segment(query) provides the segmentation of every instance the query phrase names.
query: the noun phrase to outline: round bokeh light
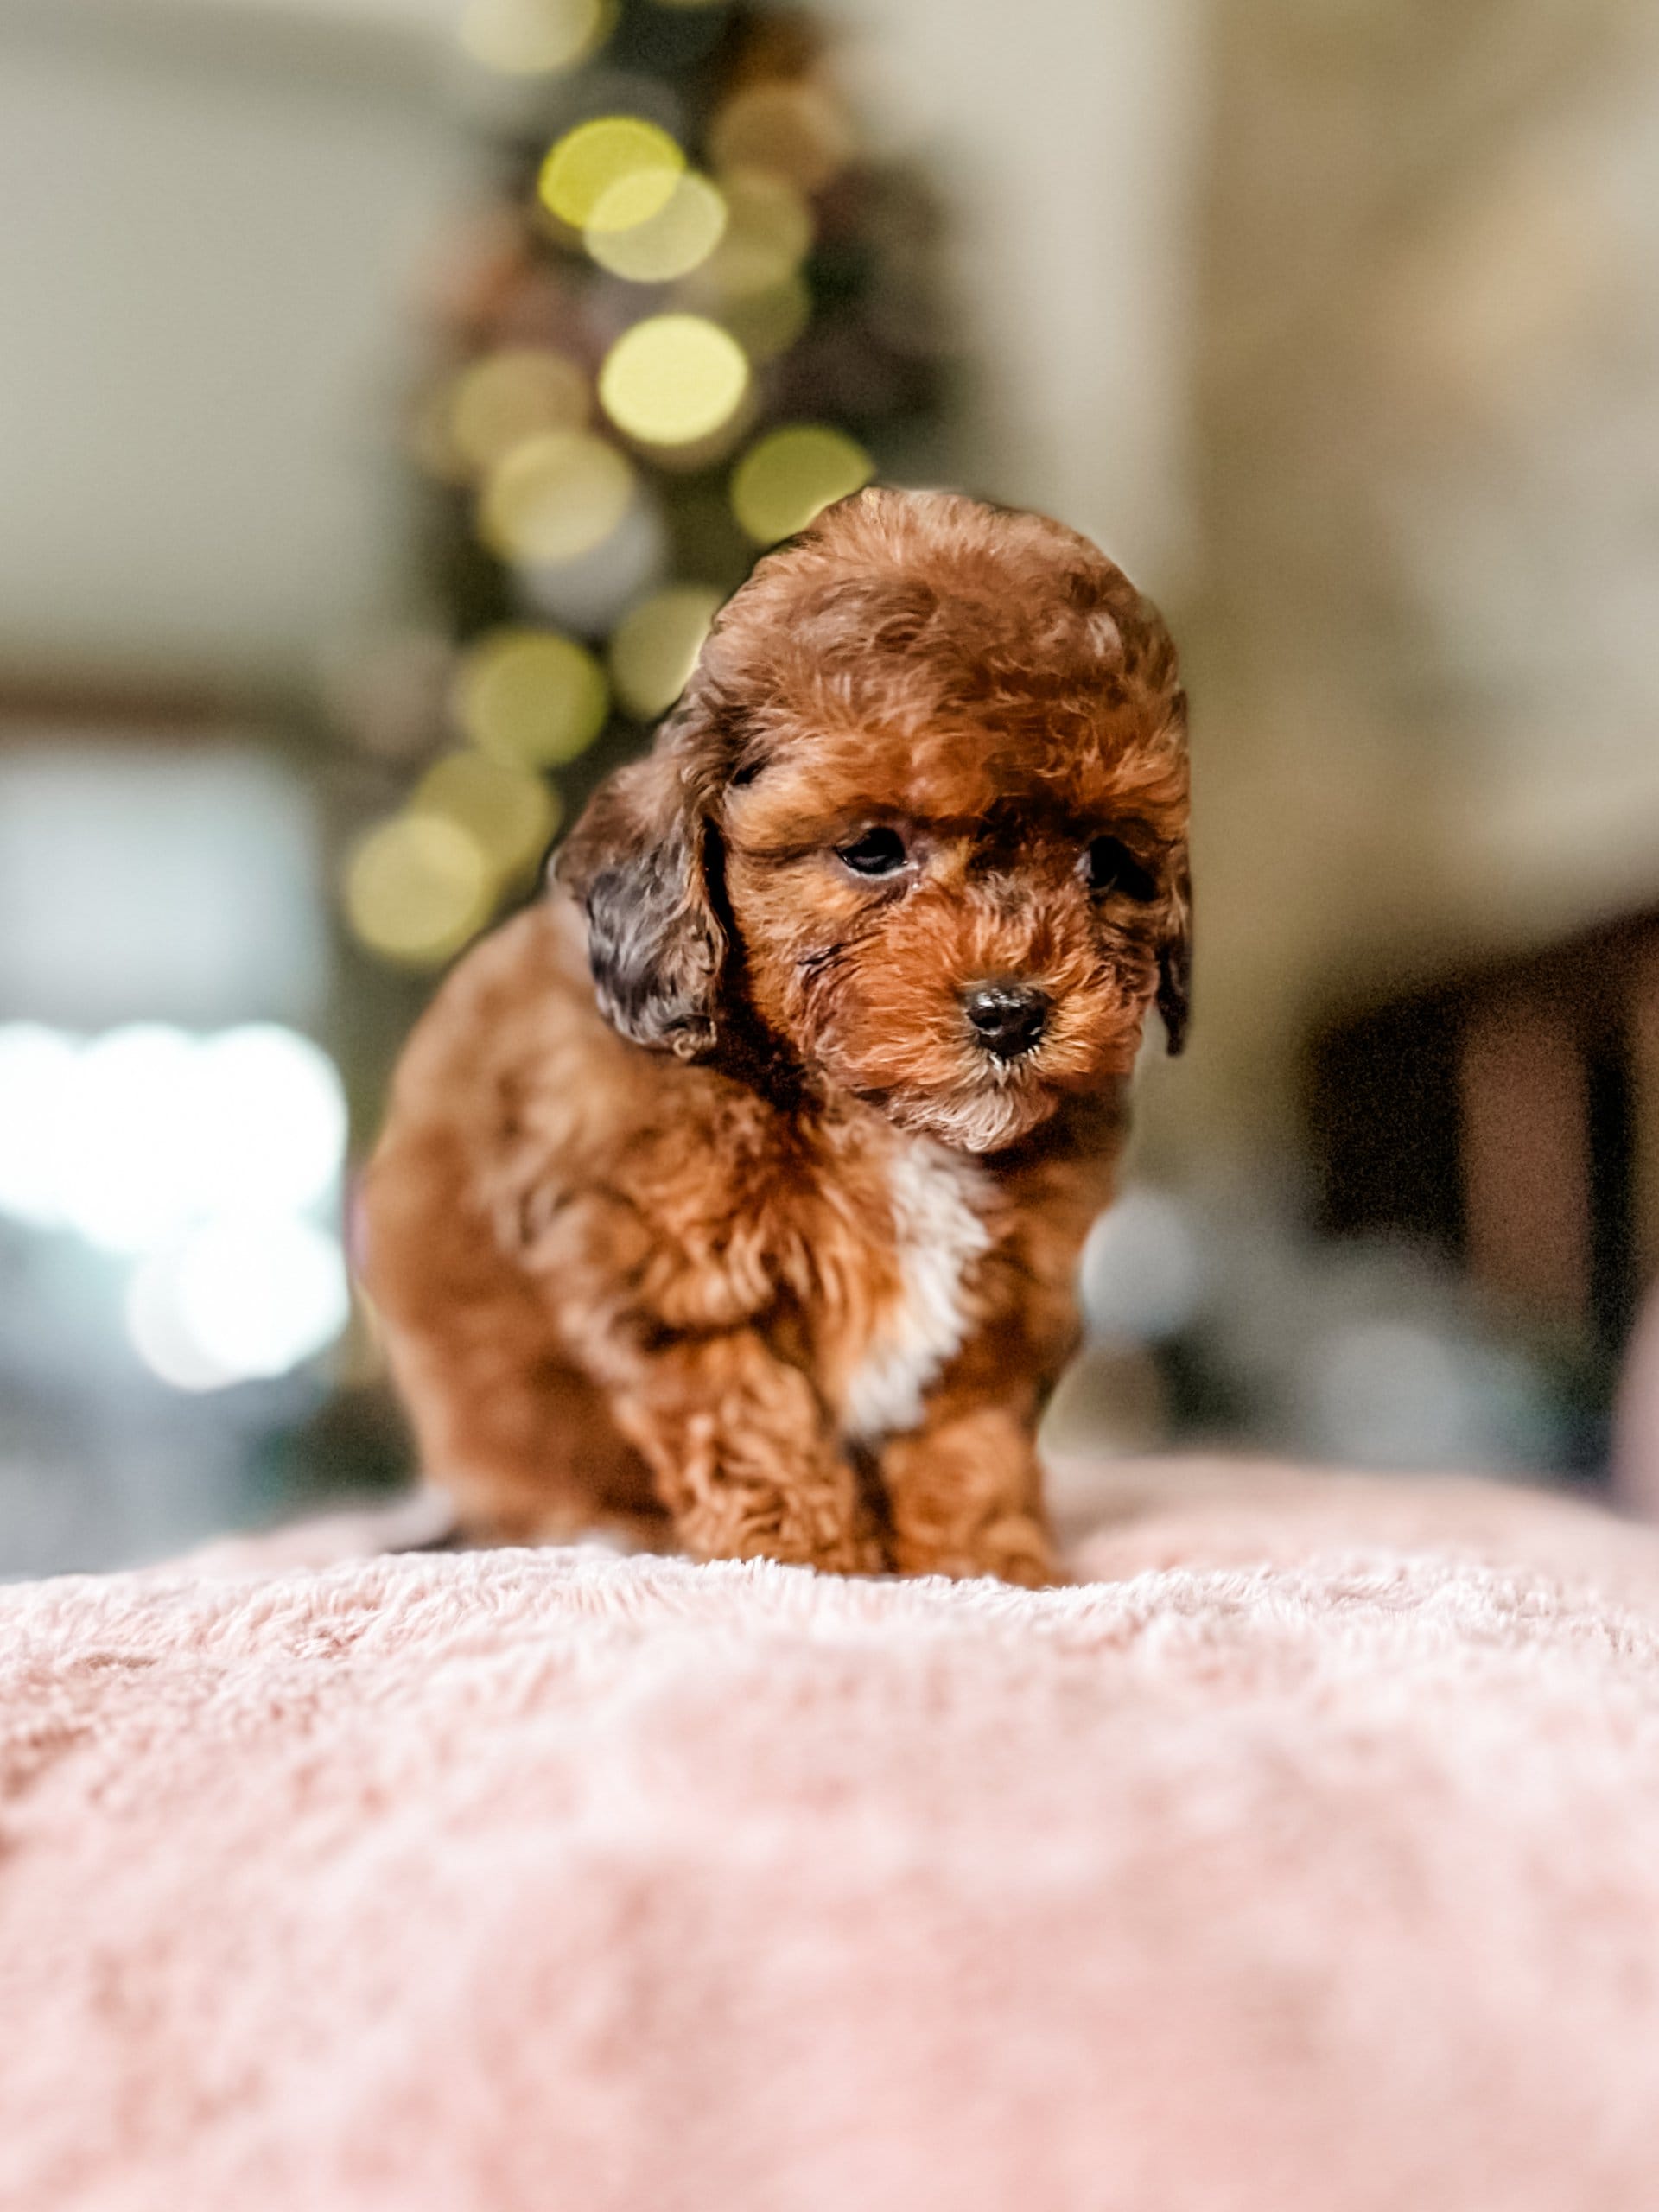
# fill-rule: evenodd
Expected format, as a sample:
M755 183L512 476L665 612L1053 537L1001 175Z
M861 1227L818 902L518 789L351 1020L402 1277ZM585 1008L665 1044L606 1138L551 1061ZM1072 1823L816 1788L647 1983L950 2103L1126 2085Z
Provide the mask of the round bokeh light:
M747 356L728 333L701 315L671 313L645 319L625 332L609 351L599 376L599 392L604 409L619 429L643 443L662 446L685 445L711 435L731 420L747 394L750 373Z
M778 358L795 344L810 322L814 302L804 275L797 271L767 289L742 294L724 302L717 311L720 323L741 346L752 362L763 363Z
M618 697L628 712L639 721L652 721L675 702L690 676L722 594L709 588L688 584L669 588L640 602L624 617L611 640L610 664Z
M639 204L639 177L629 177L603 194L584 235L591 257L609 271L635 283L662 283L684 276L709 259L721 242L728 220L727 203L721 192L706 178L690 172L677 179L666 200L659 199L638 219L626 219L630 204Z
M610 199L614 216L625 228L646 220L668 201L686 165L683 149L668 132L641 117L623 115L596 118L579 124L557 140L541 168L538 188L543 202L556 218L577 231L601 226L601 204Z
M554 632L507 627L486 633L468 649L458 671L454 696L454 716L462 732L486 756L511 766L540 768L560 765L577 757L600 734L609 709L608 688L604 672L593 655L574 639Z
M487 354L461 371L448 388L447 404L448 442L467 467L481 474L500 463L514 448L539 434L582 430L589 415L590 396L587 377L575 361L549 348L513 347Z
M709 136L710 152L717 173L729 168L763 170L783 177L807 194L820 192L848 159L853 144L846 118L833 99L821 88L800 80L775 80L752 85L735 93L715 118Z
M759 170L735 170L722 174L720 182L728 217L724 235L701 274L717 295L734 298L772 289L794 275L810 250L814 234L813 214L803 194L785 178Z
M875 473L870 456L853 438L828 426L804 424L783 428L759 440L738 465L732 477L731 502L737 521L749 537L760 544L772 544L804 528L826 506L862 487Z
M614 16L614 0L468 0L457 29L458 41L469 57L485 67L505 74L521 76L548 74L572 67L592 53L608 32Z
M398 816L372 829L358 843L348 860L345 881L346 908L353 928L363 944L385 958L417 968L439 965L461 948L488 918L493 903L494 879L487 855L475 836L455 822L440 814L422 812Z
M511 451L488 477L480 505L480 527L486 543L505 561L526 565L556 565L579 558L603 543L623 521L634 494L634 472L626 455L598 436L579 432L553 432L531 439Z
M516 874L544 851L558 823L560 810L555 792L537 776L473 751L454 753L435 763L421 779L410 802L413 818L433 817L457 826L475 842L498 877Z

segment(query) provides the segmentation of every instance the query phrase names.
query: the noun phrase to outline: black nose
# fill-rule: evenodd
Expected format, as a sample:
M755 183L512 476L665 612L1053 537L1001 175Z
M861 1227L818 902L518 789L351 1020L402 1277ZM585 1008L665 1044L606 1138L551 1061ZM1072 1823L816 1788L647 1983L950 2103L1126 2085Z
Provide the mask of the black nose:
M994 982L972 987L963 994L964 1009L979 1046L1000 1060L1011 1060L1032 1051L1040 1040L1046 1027L1049 1003L1046 995L1037 988L1014 982Z

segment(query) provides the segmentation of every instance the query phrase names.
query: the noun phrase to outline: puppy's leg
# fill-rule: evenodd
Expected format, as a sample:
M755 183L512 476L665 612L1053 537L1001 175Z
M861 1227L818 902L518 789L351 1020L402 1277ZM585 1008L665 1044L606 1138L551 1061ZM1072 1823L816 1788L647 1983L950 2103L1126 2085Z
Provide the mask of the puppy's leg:
M957 1401L935 1405L924 1428L888 1440L880 1455L880 1471L891 1513L894 1564L902 1574L939 1573L957 1577L989 1575L1027 1586L1039 1586L1056 1579L1041 1499L1041 1471L1027 1421L1006 1407L987 1404L963 1406Z
M682 1339L652 1354L613 1402L619 1421L650 1463L685 1550L700 1559L768 1557L838 1573L879 1573L887 1565L879 1539L869 1524L856 1476L833 1440L818 1396L805 1373L778 1358L757 1332L743 1329Z
M407 1176L400 1186L383 1176L370 1285L378 1300L389 1360L415 1432L422 1471L453 1497L463 1535L483 1542L561 1542L588 1529L612 1535L631 1548L666 1548L672 1535L648 1467L617 1427L603 1393L563 1351L538 1287L497 1252L484 1226L469 1222L462 1209L390 1203L407 1192L420 1198L425 1187Z

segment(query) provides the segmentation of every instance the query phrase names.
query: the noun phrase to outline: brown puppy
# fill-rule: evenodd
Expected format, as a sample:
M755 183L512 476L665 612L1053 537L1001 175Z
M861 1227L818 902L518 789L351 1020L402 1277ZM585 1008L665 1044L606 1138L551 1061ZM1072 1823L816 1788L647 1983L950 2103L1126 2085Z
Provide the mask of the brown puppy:
M707 1557L766 1555L840 1571L988 1573L1035 1584L1050 1573L1033 1431L1076 1337L1073 1271L1083 1235L1109 1195L1127 1084L1153 1000L1177 1050L1186 1015L1188 918L1185 713L1172 642L1154 610L1090 543L1053 522L952 496L872 490L841 504L766 561L726 607L653 751L601 788L559 856L554 894L496 931L450 977L410 1041L366 1186L367 1273L429 1472L451 1487L475 1533L524 1541L601 1522Z

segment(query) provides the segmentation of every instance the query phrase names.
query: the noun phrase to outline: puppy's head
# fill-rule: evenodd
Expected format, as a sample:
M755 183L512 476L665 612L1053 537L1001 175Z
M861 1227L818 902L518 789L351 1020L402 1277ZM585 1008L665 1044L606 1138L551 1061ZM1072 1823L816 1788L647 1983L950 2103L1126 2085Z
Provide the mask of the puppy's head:
M1001 1150L1037 1128L1068 1096L1101 1090L1129 1072L1154 1000L1176 1051L1186 1025L1189 931L1184 707L1171 640L1154 610L1089 541L1054 523L949 495L871 490L827 511L801 537L766 559L721 614L687 692L647 758L620 772L595 797L561 855L559 875L587 908L599 1002L622 1033L647 1046L718 1059L729 1013L740 1006L804 1066L916 1130L973 1153Z

